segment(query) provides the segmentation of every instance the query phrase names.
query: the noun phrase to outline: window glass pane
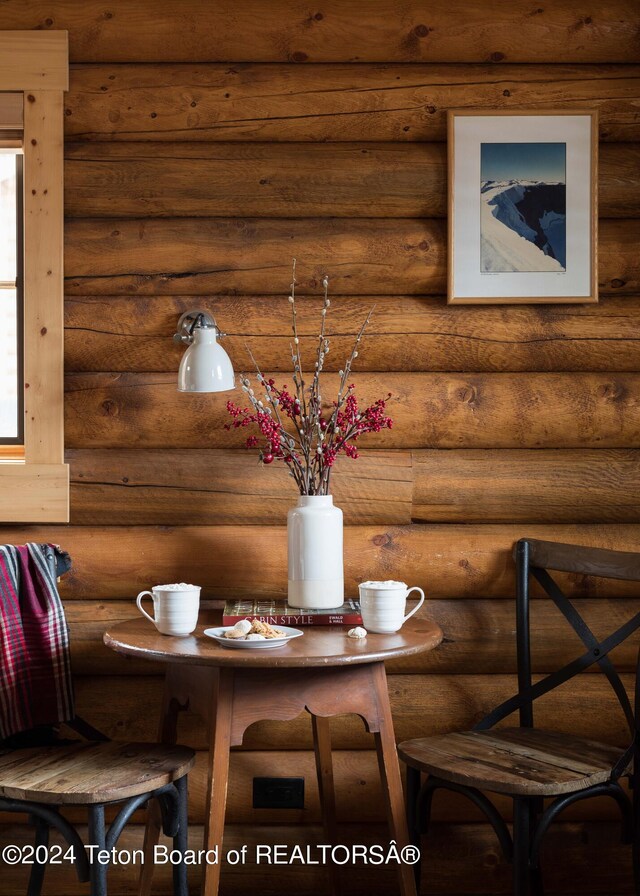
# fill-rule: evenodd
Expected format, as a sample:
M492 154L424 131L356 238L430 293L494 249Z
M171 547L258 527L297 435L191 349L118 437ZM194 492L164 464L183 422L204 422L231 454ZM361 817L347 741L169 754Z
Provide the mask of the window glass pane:
M17 293L15 289L0 289L0 319L2 323L0 330L0 442L4 439L15 439L18 435L18 385L19 381L17 363Z
M18 392L20 379L18 368L18 303L16 286L17 272L17 198L16 153L0 150L0 425L0 443L7 440L15 440L19 434L18 424L19 412Z
M17 212L16 201L16 153L0 150L0 283L9 281L15 284L17 267L16 232L16 216Z

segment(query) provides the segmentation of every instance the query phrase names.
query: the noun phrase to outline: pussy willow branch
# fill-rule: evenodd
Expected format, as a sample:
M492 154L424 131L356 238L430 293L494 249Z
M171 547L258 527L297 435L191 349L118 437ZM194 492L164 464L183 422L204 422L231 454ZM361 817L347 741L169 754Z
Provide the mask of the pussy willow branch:
M334 457L358 431L357 421L347 424L344 432L336 432L338 416L344 406L350 391L347 386L354 361L358 355L358 348L374 309L370 310L356 337L351 353L341 371L337 399L323 430L322 425L322 413L321 376L323 372L325 355L329 352L329 341L326 335L326 316L330 302L328 296L329 278L323 276L324 297L320 330L317 347L315 369L310 387L305 387L297 322L296 295L296 259L293 259L291 288L289 298L292 308L292 324L293 342L291 349L295 398L289 415L294 433L286 429L280 411L282 390L268 384L248 346L247 351L256 370L259 384L264 387L266 405L256 397L247 378L241 375L242 386L257 414L273 415L272 425L277 425L279 446L283 453L282 457L302 494L313 495L328 495L332 468L327 462L327 454ZM298 448L300 456L295 453Z
M297 328L297 311L295 301L296 296L295 293L297 281L295 276L297 260L293 257L292 264L292 279L289 300L291 304L292 316L292 329L294 340L294 347L292 347L292 358L294 369L293 377L297 396L303 413L306 417L306 402L304 392L304 381L302 378L303 372L300 345ZM299 374L299 379L296 375L296 367Z
M314 375L310 392L308 428L309 442L312 450L311 473L310 477L314 483L314 488L318 476L322 456L319 450L323 447L324 436L320 423L322 404L322 399L320 391L320 378L324 365L324 359L329 350L328 340L325 335L327 310L331 304L328 297L329 279L326 274L322 280L324 290L323 307L321 315L321 325L318 340ZM315 434L315 451L314 449L314 436ZM320 479L318 487L322 480Z
M296 270L296 258L292 262L292 279L289 300L292 307L292 328L294 343L291 349L293 368L293 378L296 395L300 408L299 428L297 434L305 461L305 493L309 494L311 485L310 480L310 447L306 429L308 414L302 365L300 345L297 327L297 315L295 289L297 281L295 276ZM293 426L299 427L294 415Z
M350 355L346 362L341 378L337 400L331 417L329 429L331 430L331 434L329 448L333 448L336 437L337 416L346 399L344 391L347 381L350 375L353 362L357 356L357 351L359 344L373 314L374 307L369 312L358 333Z

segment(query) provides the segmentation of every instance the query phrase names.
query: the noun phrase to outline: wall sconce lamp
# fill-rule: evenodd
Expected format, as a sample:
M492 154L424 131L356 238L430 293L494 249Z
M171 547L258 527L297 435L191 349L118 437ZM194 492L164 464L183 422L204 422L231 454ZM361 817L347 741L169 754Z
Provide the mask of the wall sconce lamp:
M206 311L194 309L186 312L179 318L177 330L173 338L175 342L188 345L180 364L178 376L178 392L219 392L231 390L235 387L233 367L229 356L217 341L227 335L220 331L212 315Z

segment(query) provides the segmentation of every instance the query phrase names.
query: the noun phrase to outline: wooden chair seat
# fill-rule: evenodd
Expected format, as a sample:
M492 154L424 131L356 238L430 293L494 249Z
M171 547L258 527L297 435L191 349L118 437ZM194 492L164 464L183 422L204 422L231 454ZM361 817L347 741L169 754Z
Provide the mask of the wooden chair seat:
M195 752L187 747L155 744L106 742L96 743L79 742L75 744L14 750L0 755L0 797L60 806L72 804L92 805L122 800L144 794L171 783L187 774L193 765Z
M569 735L532 728L501 728L488 730L461 732L410 740L399 745L398 752L405 763L418 770L451 782L479 789L518 796L552 796L575 792L609 780L614 766L623 753L622 749Z

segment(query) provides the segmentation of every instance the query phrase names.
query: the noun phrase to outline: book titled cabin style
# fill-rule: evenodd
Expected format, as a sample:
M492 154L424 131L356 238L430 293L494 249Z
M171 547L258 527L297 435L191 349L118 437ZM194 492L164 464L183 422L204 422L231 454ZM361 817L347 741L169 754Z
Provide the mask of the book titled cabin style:
M226 601L223 612L223 625L233 625L238 621L246 619L250 621L256 619L274 625L287 625L291 626L312 625L362 625L362 619L359 600L348 600L340 607L331 610L321 609L298 609L291 607L283 600L242 600Z

